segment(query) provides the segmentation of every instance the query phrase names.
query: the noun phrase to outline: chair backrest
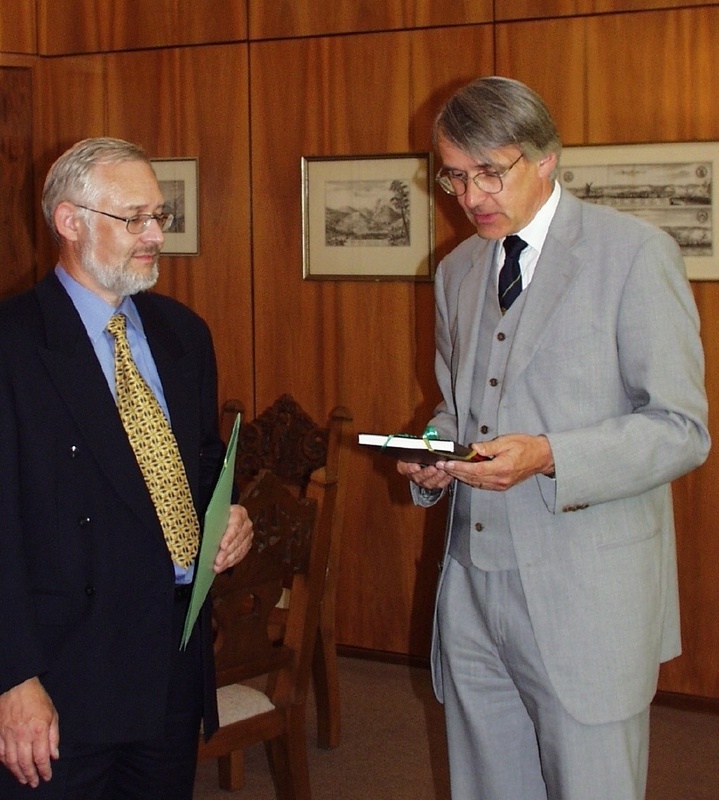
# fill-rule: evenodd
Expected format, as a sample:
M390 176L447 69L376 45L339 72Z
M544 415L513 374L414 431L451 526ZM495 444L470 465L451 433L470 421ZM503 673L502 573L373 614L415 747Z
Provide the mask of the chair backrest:
M296 498L271 471L262 470L245 490L240 501L247 509L254 526L254 539L251 551L244 560L230 570L217 576L212 587L217 683L219 687L260 675L275 673L271 698L275 705L286 705L304 702L306 693L329 551L329 534L319 525L323 512L323 498ZM280 647L268 636L268 618L288 581L292 588L286 635Z
M344 423L351 420L351 416L345 407L337 406L331 411L325 427L318 425L304 410L290 394L282 394L275 402L252 421L243 420L239 431L235 475L236 481L240 487L247 484L262 469L268 469L275 473L286 485L295 487L300 497L305 495L312 475L318 469L325 468L328 480L336 480L341 464L341 446ZM223 418L233 421L236 414L245 410L240 400L228 400L223 406Z

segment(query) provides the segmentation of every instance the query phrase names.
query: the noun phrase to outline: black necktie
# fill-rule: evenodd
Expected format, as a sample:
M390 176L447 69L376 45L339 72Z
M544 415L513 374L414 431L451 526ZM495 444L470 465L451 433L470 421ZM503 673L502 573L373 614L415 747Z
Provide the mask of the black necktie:
M520 253L528 244L515 234L506 237L503 244L505 251L505 260L499 275L498 292L499 302L502 313L506 312L522 291L522 282L519 261Z

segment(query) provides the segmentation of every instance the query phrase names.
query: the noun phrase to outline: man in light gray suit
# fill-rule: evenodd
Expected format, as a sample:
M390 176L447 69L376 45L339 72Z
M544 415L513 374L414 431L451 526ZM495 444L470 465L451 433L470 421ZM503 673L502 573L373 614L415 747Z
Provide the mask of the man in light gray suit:
M443 398L431 422L441 437L471 443L484 461L445 460L431 467L399 462L399 471L410 478L415 502L427 506L451 493L447 545L438 593L433 648L434 689L445 705L453 800L633 800L645 797L650 703L656 688L659 663L680 653L676 557L670 482L704 462L710 446L697 313L678 248L670 236L634 217L577 200L555 181L561 145L555 124L542 100L522 83L495 76L478 80L454 94L437 117L434 134L442 165L436 181L455 197L477 232L442 260L436 276L436 375Z

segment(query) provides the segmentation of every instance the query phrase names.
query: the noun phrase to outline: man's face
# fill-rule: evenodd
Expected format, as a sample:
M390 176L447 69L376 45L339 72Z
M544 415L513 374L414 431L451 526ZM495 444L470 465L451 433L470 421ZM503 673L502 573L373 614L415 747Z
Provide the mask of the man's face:
M165 237L156 221L152 221L141 234L128 233L125 222L96 213L85 212L89 217L87 226L77 242L77 258L83 284L114 305L123 297L151 288L157 280L159 255ZM103 164L96 167L94 173L95 182L103 189L93 208L128 219L138 214L156 214L162 211L164 200L155 176L149 165L140 161L115 164Z
M463 173L467 176L467 190L456 199L481 238L496 240L519 231L531 221L552 192L553 184L551 177L556 161L556 155L545 156L539 162L531 162L525 157L519 158L521 151L514 145L488 151L481 161L450 143L440 136L438 142L438 148L443 167ZM494 195L481 190L472 182L471 177L482 171L491 171L501 174L516 161L514 165L502 178L503 189Z

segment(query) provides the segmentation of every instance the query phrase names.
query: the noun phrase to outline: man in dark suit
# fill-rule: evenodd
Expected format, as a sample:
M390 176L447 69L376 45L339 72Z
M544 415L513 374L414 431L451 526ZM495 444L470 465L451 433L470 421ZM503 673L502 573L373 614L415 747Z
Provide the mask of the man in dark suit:
M434 689L445 703L453 800L639 800L644 797L649 739L649 705L656 689L659 664L680 652L676 557L670 482L704 462L710 446L698 315L677 244L666 233L630 215L580 201L556 182L561 144L556 127L542 99L518 81L489 76L457 91L438 113L434 134L442 165L436 180L457 201L476 232L441 261L436 278L436 375L443 398L431 422L442 438L469 442L486 460L473 463L447 459L427 468L400 462L418 504L428 507L451 492L447 545L438 593L433 648Z
M218 433L215 357L208 327L196 314L170 298L146 292L156 282L158 258L171 217L163 212L163 196L145 152L126 141L104 138L81 141L58 159L46 177L42 210L59 244L59 264L35 288L0 304L0 624L0 759L0 798L191 799L200 722L209 736L217 726L209 608L206 603L185 650L179 646L193 576L198 527L223 461L224 447ZM190 559L175 559L115 402L114 339L105 327L115 313L124 314L132 357L171 425L194 526ZM244 508L234 505L214 565L216 573L237 563L250 549L253 528Z

